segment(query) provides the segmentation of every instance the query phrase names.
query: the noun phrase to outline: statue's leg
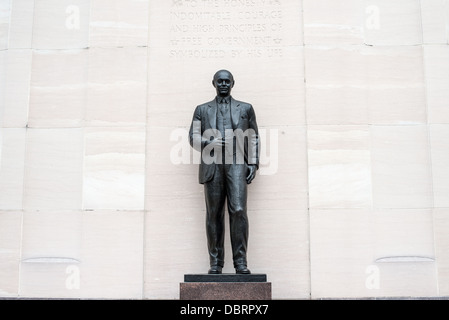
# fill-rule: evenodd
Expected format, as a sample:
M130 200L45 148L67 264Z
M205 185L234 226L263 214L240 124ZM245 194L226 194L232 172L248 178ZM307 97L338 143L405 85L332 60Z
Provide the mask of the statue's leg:
M245 164L235 164L233 165L228 165L226 172L228 201L228 208L230 223L231 244L233 253L234 267L241 266L247 266L247 249L249 233L249 225L247 213L247 188L246 177L247 169Z
M216 266L223 267L224 261L224 207L226 196L226 191L222 165L217 165L214 176L212 180L204 184L204 189L206 204L206 230L210 260L210 266Z

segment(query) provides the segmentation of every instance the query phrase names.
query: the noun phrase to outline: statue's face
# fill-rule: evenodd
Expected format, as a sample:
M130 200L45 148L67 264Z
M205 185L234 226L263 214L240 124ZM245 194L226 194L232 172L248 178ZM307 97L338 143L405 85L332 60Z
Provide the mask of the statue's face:
M229 96L234 85L234 81L233 77L231 73L223 70L216 73L212 82L217 91L217 95L223 97Z

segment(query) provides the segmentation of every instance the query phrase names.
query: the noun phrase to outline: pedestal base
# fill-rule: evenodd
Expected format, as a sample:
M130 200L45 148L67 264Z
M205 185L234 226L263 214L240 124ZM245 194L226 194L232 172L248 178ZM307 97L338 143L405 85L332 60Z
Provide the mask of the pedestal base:
M271 300L271 283L266 281L266 274L252 274L248 275L228 274L215 275L203 274L190 274L184 276L184 283L180 283L180 300Z

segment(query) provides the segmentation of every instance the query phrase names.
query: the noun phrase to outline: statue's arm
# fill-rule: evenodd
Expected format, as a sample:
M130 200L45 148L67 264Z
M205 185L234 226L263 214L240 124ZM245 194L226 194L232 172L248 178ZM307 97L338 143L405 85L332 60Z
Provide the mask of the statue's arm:
M200 152L201 152L205 145L206 145L206 140L202 139L201 126L201 110L200 106L197 106L194 112L189 132L189 142L191 146L191 147Z
M251 148L251 152L249 154L251 157L251 161L248 161L252 164L256 166L256 169L259 169L259 163L260 149L259 136L258 127L256 119L256 115L254 110L252 106L250 104L250 107L248 111L249 121L249 128L253 130L254 134L250 139L248 147Z

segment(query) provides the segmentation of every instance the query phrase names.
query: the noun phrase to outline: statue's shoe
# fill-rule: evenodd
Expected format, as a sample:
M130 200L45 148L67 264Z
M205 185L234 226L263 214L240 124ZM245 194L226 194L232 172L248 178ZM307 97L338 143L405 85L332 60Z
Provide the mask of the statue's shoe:
M251 271L246 267L248 266L243 265L239 265L234 269L236 269L236 273L239 274L251 274Z
M211 267L208 272L208 274L222 274L222 267L218 266L211 266Z

